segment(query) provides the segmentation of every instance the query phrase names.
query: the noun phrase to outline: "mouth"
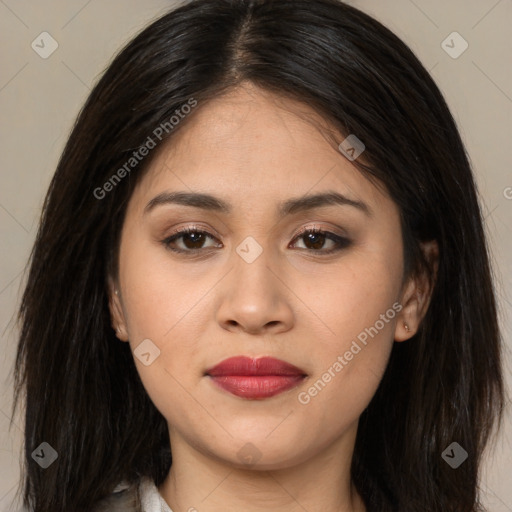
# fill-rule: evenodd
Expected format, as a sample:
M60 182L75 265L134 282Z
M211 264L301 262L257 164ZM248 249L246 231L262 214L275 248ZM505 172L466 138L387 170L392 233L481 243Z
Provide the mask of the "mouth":
M216 386L236 396L247 399L258 400L269 398L288 390L300 384L307 375L303 370L284 361L270 357L253 358L242 356L227 359L204 372Z

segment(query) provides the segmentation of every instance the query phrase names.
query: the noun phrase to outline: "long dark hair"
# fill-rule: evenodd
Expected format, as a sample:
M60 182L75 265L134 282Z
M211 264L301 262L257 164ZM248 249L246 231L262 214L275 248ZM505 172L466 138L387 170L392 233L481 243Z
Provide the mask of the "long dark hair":
M138 376L129 345L118 341L112 328L108 308L107 278L116 275L117 249L126 207L134 187L158 150L135 162L132 155L151 140L161 144L186 125L194 112L174 123L168 120L193 99L196 109L245 81L312 107L343 135L354 134L367 146L363 158L353 162L365 176L384 187L400 209L407 275L430 268L419 242L436 239L440 250L439 265L429 308L417 334L409 342L395 343L383 381L360 420L352 466L352 478L369 511L426 512L471 512L482 510L477 490L481 455L500 419L504 400L500 347L501 343L489 258L474 180L465 149L444 98L425 69L406 45L377 21L354 8L334 0L192 0L155 21L117 55L91 93L76 122L46 196L19 314L20 338L15 366L15 412L22 388L26 393L24 504L36 512L87 511L123 480L134 483L149 475L159 486L171 467L167 422L150 400ZM30 454L45 441L58 452L58 460L44 471ZM469 454L467 460L455 470L443 460L442 452L455 441Z

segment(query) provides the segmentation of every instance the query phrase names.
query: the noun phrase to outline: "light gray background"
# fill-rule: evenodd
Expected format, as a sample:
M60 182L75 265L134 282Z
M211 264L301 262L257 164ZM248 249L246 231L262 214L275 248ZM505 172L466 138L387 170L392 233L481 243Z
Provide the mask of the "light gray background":
M6 512L15 494L19 479L23 418L18 414L10 432L9 427L12 399L12 369L17 339L12 315L19 301L24 267L36 233L37 222L45 192L76 115L98 77L119 47L148 23L171 7L175 2L162 0L56 0L50 1L0 0L0 105L1 117L0 228L1 246L0 291L1 369L0 424L0 510ZM475 170L482 200L495 269L502 327L507 346L506 372L510 391L512 333L510 312L512 279L512 182L511 133L512 91L511 52L512 0L351 0L351 4L372 15L390 28L410 46L431 73L443 92L459 126ZM482 484L490 512L512 512L512 426L509 402L504 427L494 451L489 453ZM49 58L43 60L30 45L44 31L48 31L60 46ZM468 49L454 60L440 44L455 30L469 43ZM446 43L460 49L460 40Z

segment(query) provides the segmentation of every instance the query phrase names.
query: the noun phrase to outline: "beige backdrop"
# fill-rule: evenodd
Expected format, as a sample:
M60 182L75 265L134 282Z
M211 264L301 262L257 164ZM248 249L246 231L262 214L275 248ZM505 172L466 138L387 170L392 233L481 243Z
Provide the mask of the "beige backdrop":
M12 397L12 370L17 336L12 317L19 300L23 269L35 236L36 224L45 192L75 117L97 78L118 48L150 21L172 6L174 2L162 0L0 0L0 107L1 111L0 220L1 251L0 286L1 375L0 420L0 512L8 511L18 486L23 419L19 414L9 432ZM352 4L377 18L405 40L431 73L445 95L459 126L477 175L495 265L503 331L507 345L507 378L510 391L512 332L510 315L512 280L512 160L511 156L512 100L511 46L512 0L351 0ZM509 404L504 429L488 462L482 485L490 512L512 512L512 425Z

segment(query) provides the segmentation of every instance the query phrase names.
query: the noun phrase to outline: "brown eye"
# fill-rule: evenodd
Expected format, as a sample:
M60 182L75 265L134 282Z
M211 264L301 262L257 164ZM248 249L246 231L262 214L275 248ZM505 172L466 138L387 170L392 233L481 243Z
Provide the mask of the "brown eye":
M337 235L331 232L314 229L306 229L299 234L294 240L303 240L305 250L316 252L323 254L329 254L350 246L351 241L349 239ZM321 250L325 247L326 242L331 242L331 247L325 250Z
M201 248L204 243L205 239L205 234L197 232L193 233L188 233L181 235L183 243L187 249L197 249Z
M209 239L216 240L210 233L192 228L186 228L175 233L171 236L162 241L165 247L175 252L196 252L202 249L211 247L204 247L204 243ZM181 247L177 243L181 238ZM176 243L178 247L172 245Z
M322 249L327 239L326 235L323 233L315 233L311 232L306 234L301 237L304 241L306 248L311 249L316 249L314 250Z
M221 243L205 246L208 239L217 240L214 236L206 231L188 227L176 232L162 241L165 247L174 252L181 253L192 253L216 247L222 247ZM304 247L299 247L299 249L303 249L311 252L315 252L323 255L333 253L347 247L351 244L350 240L328 231L324 231L317 229L306 229L299 234L294 240L302 240Z

